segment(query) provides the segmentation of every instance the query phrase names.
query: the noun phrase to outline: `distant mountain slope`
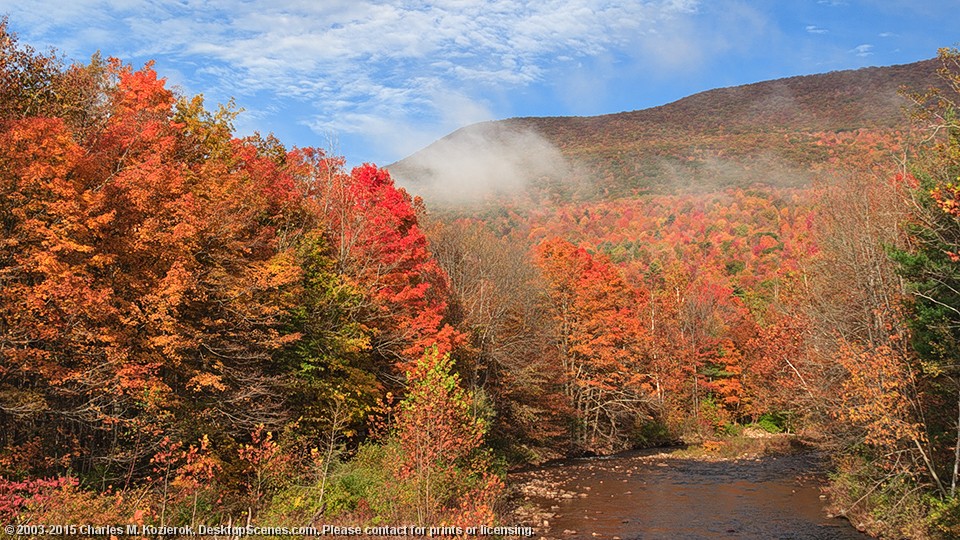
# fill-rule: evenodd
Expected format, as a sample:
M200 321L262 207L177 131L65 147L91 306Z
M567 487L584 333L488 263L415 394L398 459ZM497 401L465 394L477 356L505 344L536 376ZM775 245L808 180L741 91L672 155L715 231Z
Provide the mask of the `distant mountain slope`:
M941 84L936 75L938 60L795 77L705 91L656 108L590 117L526 117L476 124L458 130L389 167L394 176L414 190L440 196L482 192L484 186L494 193L518 187L577 186L571 190L588 198L631 195L639 192L705 189L762 182L780 185L803 185L823 164L885 159L900 143L903 129L908 125L903 109L908 102L897 93L901 87L920 90Z

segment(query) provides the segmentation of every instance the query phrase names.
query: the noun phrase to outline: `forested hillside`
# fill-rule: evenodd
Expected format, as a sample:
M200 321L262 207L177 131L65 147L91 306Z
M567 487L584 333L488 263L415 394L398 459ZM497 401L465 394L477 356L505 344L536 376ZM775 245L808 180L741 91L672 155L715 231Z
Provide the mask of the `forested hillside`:
M389 167L393 174L426 195L447 183L458 184L462 168L450 165L445 158L463 147L482 152L525 143L526 134L535 134L557 149L566 161L565 166L548 169L526 160L514 171L532 187L560 192L560 198L594 199L691 190L710 191L727 187L745 187L757 182L785 186L809 185L820 171L846 162L861 167L866 159L887 162L903 141L908 101L899 90L924 91L931 87L945 88L945 83L936 76L937 61L796 77L707 91L656 108L591 117L518 118L477 124L459 130ZM484 159L496 161L498 156L485 154ZM528 144L525 152L541 152Z
M832 505L878 535L946 538L960 534L960 372L957 368L960 273L960 146L954 106L960 92L960 52L944 49L937 61L792 79L708 92L657 109L589 119L519 119L502 125L536 128L536 137L509 140L551 143L563 162L552 173L477 206L430 206L396 186L388 170L367 164L348 170L343 159L315 148L289 148L272 136L236 137L231 108L207 109L202 98L175 94L150 64L138 69L114 58L70 65L19 42L3 21L0 30L0 516L20 536L44 536L46 524L119 525L198 527L415 526L474 527L501 523L507 469L555 458L679 442L711 442L750 429L800 434L835 455ZM418 169L412 159L395 167L414 188ZM918 89L897 96L901 84Z
M498 394L502 432L521 429L527 416L531 443L549 433L564 433L572 449L607 452L635 445L738 433L744 425L808 433L838 456L833 507L874 533L918 537L957 533L958 381L953 361L956 303L953 198L957 167L953 105L957 94L956 55L943 50L940 59L907 65L801 77L706 92L655 109L590 118L524 118L467 127L390 168L429 198L439 182L457 182L456 169L429 169L456 141L491 137L507 148L525 140L515 135L529 129L554 146L566 162L565 170L516 183L523 189L495 192L456 204L439 197L438 224L428 233L450 278L456 306ZM562 406L567 424L545 424L545 411L533 408L509 384L515 379ZM522 348L525 363L513 361L517 342L550 345L548 355ZM537 341L521 341L532 322L540 325ZM496 319L525 321L520 329ZM522 276L529 285L521 292L516 283Z

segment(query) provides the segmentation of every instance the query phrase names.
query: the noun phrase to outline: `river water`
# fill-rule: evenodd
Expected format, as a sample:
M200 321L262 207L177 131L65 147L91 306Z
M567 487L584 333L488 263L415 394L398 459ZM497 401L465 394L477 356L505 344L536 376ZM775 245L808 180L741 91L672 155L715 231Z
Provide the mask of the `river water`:
M842 519L827 517L820 489L825 482L821 460L813 452L805 452L745 459L708 461L676 458L664 453L646 451L601 458L575 460L512 475L513 482L519 486L519 501L524 507L518 518L537 524L536 537L567 539L714 539L718 538L769 539L863 540L868 538Z

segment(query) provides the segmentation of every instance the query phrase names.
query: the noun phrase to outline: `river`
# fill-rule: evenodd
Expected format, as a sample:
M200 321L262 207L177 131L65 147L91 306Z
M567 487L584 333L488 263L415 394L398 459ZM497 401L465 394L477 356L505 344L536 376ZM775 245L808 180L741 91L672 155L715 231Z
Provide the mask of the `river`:
M863 540L869 537L859 532L845 520L828 517L821 489L825 482L822 460L812 451L724 460L682 459L665 450L647 450L608 457L572 460L512 475L510 480L518 488L515 503L521 507L515 518L537 526L535 537L566 539L714 539L718 538L767 539Z

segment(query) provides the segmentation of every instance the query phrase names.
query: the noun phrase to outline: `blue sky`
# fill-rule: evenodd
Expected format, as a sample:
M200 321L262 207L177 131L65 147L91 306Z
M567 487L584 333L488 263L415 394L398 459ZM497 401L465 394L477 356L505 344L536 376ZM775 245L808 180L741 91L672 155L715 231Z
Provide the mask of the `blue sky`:
M286 0L255 2L240 0L79 0L47 2L5 0L0 9L22 41L42 50L54 46L69 60L85 61L98 50L137 66L155 59L157 71L184 94L204 94L210 107L233 98L245 111L235 123L239 134L274 132L287 145L333 148L351 163L372 162L384 165L408 155L458 127L479 121L517 116L592 115L640 109L663 104L703 90L801 74L911 62L935 56L937 48L960 42L960 0L925 1L891 0L646 0L438 1Z

